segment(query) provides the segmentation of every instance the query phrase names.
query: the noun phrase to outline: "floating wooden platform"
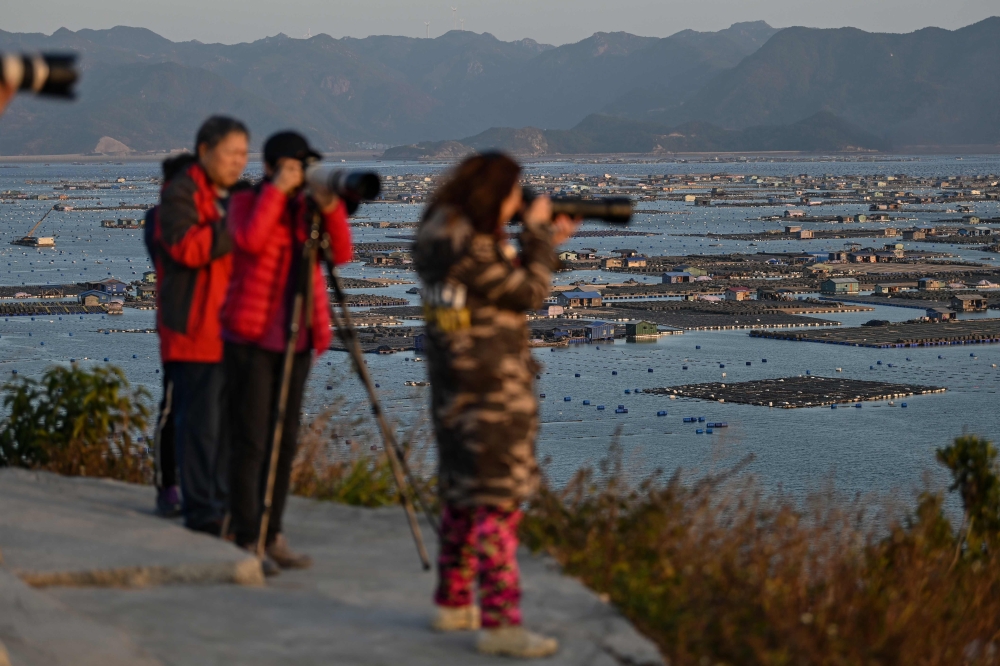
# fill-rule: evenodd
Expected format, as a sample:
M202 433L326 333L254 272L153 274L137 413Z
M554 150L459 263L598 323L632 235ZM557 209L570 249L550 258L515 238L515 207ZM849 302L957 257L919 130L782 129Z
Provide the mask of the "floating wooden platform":
M87 306L74 301L50 303L28 302L0 303L0 316L8 317L15 316L39 316L62 315L91 314L107 314L107 310L102 306Z
M841 322L774 311L742 312L729 311L724 306L717 309L711 307L701 308L678 308L665 311L631 308L624 304L616 304L603 308L581 308L572 310L573 313L589 318L609 320L619 319L642 320L674 328L689 330L718 330L772 328L818 327L839 326Z
M645 393L686 397L715 401L790 409L823 406L835 404L898 399L916 395L945 392L945 388L814 376L801 376L732 383L710 383L661 388L645 389Z
M943 322L909 322L869 327L853 327L819 331L765 331L755 330L750 332L750 337L880 348L918 347L950 345L1000 343L1000 318L962 320Z

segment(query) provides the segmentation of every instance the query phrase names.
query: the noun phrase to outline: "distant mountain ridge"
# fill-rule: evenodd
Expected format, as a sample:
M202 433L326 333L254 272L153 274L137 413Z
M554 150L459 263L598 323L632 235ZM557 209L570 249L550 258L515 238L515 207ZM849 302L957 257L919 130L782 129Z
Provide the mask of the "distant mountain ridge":
M173 42L142 28L118 27L106 30L58 30L51 35L0 32L0 50L73 50L79 52L84 73L79 102L71 106L32 99L16 99L0 133L0 154L88 152L102 136L111 136L137 150L170 149L189 145L197 125L196 117L208 111L243 114L258 137L281 127L299 127L323 148L345 149L356 143L397 143L471 134L499 125L527 124L566 129L635 88L651 83L669 88L683 98L723 68L734 66L776 31L765 23L741 24L717 33L684 32L663 39L602 32L576 44L554 47L527 40L504 42L487 33L452 31L432 40L385 36L335 39L325 34L302 40L279 35L249 43L231 45ZM148 102L158 94L149 85L172 90L160 109ZM657 58L655 49L663 49L670 62ZM692 78L679 77L678 72L699 72Z
M722 73L680 104L646 115L647 119L670 124L698 120L733 128L788 123L825 110L899 145L998 143L1000 139L1000 16L953 31L929 28L906 34L874 34L851 28L824 30L787 27L738 65Z
M71 31L63 28L50 35L0 32L0 50L76 50L84 70L79 102L71 105L19 96L0 124L0 154L88 153L106 136L139 152L189 147L198 123L210 113L232 113L249 122L256 144L273 130L296 127L327 151L402 145L387 154L456 154L492 141L520 154L742 150L872 150L919 145L997 145L1000 141L1000 17L952 31L930 28L907 34L874 34L855 29L774 28L763 22L739 23L718 32L683 31L662 39L622 33L597 33L577 43L555 47L528 40L504 42L487 33L452 31L433 39L385 36L334 39L326 34L300 40L281 35L235 45L173 42L140 27Z
M884 140L826 112L822 112L789 125L751 127L738 130L728 130L705 122L692 122L673 127L602 114L590 115L571 130L544 130L536 128L493 128L477 135L454 141L428 142L394 147L384 152L384 159L451 159L476 151L496 149L521 156L570 155L613 153L763 152L795 151L814 152L867 152L882 151L891 147Z

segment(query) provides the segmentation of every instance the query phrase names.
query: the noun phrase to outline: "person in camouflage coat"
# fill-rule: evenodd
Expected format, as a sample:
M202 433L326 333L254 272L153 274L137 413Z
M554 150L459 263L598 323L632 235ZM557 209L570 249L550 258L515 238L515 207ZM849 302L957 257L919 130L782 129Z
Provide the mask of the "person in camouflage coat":
M576 224L565 217L552 223L550 200L540 196L523 215L523 230L518 238L520 251L508 242L503 228L522 205L518 164L496 153L468 157L437 192L419 225L413 259L422 283L432 415L438 445L439 489L443 510L436 629L476 629L480 616L472 603L471 586L478 572L483 627L487 629L479 649L518 656L551 654L556 648L555 641L521 629L515 531L521 517L520 506L538 486L539 473L534 454L539 415L533 380L540 367L530 353L525 312L541 307L551 288L551 274L558 263L554 246L573 232Z

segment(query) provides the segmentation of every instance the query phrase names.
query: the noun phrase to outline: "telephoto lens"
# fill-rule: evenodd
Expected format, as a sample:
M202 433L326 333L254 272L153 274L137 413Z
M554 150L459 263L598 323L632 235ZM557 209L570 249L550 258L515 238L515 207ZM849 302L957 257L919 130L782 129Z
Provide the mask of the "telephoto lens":
M28 91L41 95L72 99L76 96L73 88L79 77L76 67L77 56L73 54L7 54L0 54L0 81L22 91Z
M609 197L593 199L583 199L579 197L565 196L551 197L553 216L563 214L573 217L580 217L584 219L598 220L609 224L626 225L630 222L633 212L633 203L628 197ZM538 194L526 186L523 190L523 199L526 205L530 205Z
M381 191L381 181L379 175L374 172L344 170L316 164L306 168L306 182L311 190L320 190L333 193L345 201L348 209L352 215L362 201L375 200Z

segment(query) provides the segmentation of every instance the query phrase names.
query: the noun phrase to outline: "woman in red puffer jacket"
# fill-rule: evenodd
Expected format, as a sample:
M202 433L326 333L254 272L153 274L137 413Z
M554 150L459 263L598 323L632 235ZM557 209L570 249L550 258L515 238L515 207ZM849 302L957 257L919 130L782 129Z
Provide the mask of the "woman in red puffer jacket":
M285 131L269 138L264 147L265 179L260 187L234 195L230 201L228 222L234 245L232 277L221 313L225 344L224 365L230 394L231 460L231 532L239 546L254 550L260 526L262 489L276 414L293 299L310 225L303 185L303 163L321 159L301 135ZM318 357L331 343L329 300L320 261L313 274L313 304L309 327L304 310L297 341L266 544L265 573L274 574L280 568L305 568L312 560L291 551L280 529L297 438L302 397L314 350ZM334 259L337 264L350 262L352 250L345 205L334 196L317 193L314 197L320 207L332 245Z

